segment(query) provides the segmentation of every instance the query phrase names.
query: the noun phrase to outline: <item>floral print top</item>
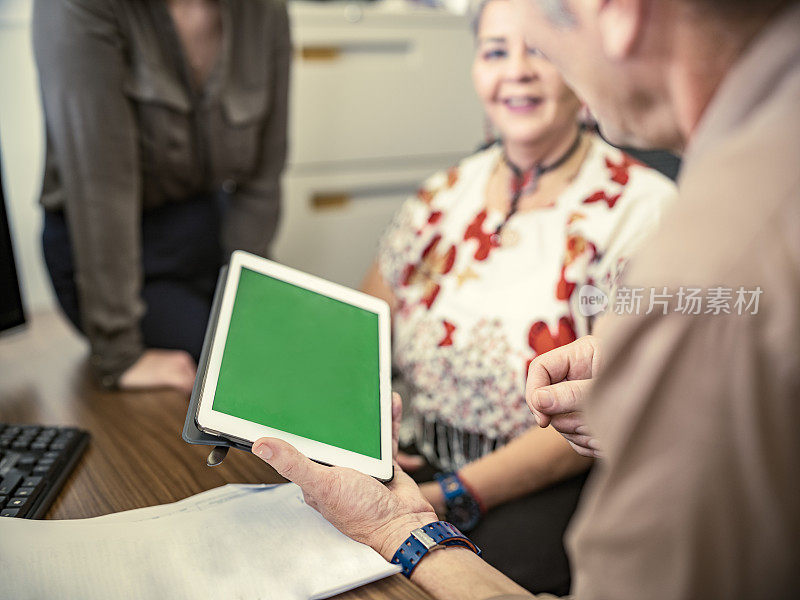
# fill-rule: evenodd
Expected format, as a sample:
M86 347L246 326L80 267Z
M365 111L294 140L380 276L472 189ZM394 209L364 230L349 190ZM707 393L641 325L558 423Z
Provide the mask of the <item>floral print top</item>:
M411 389L410 405L416 418L417 447L440 468L457 469L523 432L535 423L523 397L528 366L534 357L591 332L591 318L582 315L578 305L580 288L588 283L611 293L627 259L657 226L660 216L677 192L670 180L592 135L590 149L577 175L551 206L514 214L498 236L492 236L506 215L486 209L485 191L490 177L503 155L499 144L464 159L458 166L431 176L416 194L402 205L381 239L378 257L379 270L398 300L393 313L393 362Z

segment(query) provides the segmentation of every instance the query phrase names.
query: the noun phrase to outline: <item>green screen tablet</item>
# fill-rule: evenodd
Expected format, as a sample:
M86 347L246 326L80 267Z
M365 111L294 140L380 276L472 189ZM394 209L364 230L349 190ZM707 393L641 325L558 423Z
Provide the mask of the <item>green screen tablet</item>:
M249 254L236 252L230 265L198 413L198 426L207 430L252 442L262 436L282 437L316 460L386 475L386 464L391 468L391 439L388 343L388 306L380 300Z

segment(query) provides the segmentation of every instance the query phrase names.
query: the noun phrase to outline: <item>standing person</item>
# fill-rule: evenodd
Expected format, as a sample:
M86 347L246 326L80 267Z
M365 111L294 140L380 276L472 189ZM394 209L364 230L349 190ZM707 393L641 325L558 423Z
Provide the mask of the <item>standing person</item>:
M654 230L664 209L676 194L675 186L664 177L627 156L578 124L582 104L552 64L524 42L524 31L508 0L487 0L475 17L475 53L472 69L475 91L501 140L428 179L417 194L406 201L383 236L375 264L362 289L385 299L392 307L394 367L411 393L406 403L413 425L413 453L420 452L427 463L413 473L437 513L469 534L483 549L486 560L531 591L568 592L570 584L569 566L562 540L591 461L576 454L554 429L539 430L525 405L524 390L528 366L534 357L592 331L592 317L578 305L581 292L589 283L611 291L626 260ZM401 459L410 472L414 458ZM454 484L458 492L444 494Z
M61 308L91 344L91 361L103 384L128 389L167 386L190 391L219 268L234 248L267 255L278 223L281 173L285 162L288 75L291 50L286 8L282 0L36 0L33 15L33 42L40 78L47 133L47 151L41 202L45 210L43 241L45 259Z
M516 0L528 29L528 40L548 56L589 103L607 135L618 142L666 146L685 153L677 204L647 247L635 257L620 286L656 289L664 303L655 310L611 316L596 338L586 337L535 359L529 375L528 403L542 426L553 424L579 451L602 457L588 485L569 538L577 599L705 598L792 599L800 588L800 435L800 173L800 2L783 0L604 0ZM308 501L342 531L392 559L410 545L422 556L410 578L436 598L471 599L530 597L486 564L467 545L426 552L430 536L447 535L429 504L399 468L389 487L349 470L317 466L284 442L261 438L252 449L279 472L300 485ZM701 310L686 310L687 288L706 290ZM737 303L738 290L750 291L746 305Z

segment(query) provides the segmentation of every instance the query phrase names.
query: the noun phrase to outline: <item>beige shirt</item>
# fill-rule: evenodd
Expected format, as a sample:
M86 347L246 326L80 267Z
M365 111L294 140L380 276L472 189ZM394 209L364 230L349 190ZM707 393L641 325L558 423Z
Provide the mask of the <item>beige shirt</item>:
M278 223L280 176L285 162L288 76L291 51L286 5L280 0L220 0L223 36L219 60L201 90L192 83L165 0L37 0L33 15L33 43L40 76L47 131L47 152L41 202L48 211L64 209L70 229L83 327L92 344L93 361L106 380L122 373L143 351L139 321L145 310L141 294L142 274L139 221L142 210L222 189L230 195L221 233L225 251L241 248L261 255L267 252Z
M604 324L606 365L594 388L586 418L607 455L596 467L568 537L574 571L574 595L583 599L765 598L780 599L800 596L800 6L794 4L757 37L723 83L706 112L685 156L678 206L666 217L662 228L632 264L622 284L676 294L666 316L660 308L647 316L613 316ZM680 288L733 288L729 314L687 315L675 312ZM738 288L763 290L756 315L751 308L740 316L734 304Z

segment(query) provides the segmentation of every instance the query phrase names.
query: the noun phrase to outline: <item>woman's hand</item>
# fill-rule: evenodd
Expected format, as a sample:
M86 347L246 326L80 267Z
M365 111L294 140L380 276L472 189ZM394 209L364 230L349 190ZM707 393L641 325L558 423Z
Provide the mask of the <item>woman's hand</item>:
M125 390L135 390L166 387L176 389L187 394L191 392L196 374L196 366L193 359L187 352L179 350L147 349L135 363L124 372L119 381L119 388Z
M400 466L405 472L410 473L414 472L422 468L426 463L425 458L419 455L413 455L402 452L397 452L396 459Z
M582 407L591 386L592 380L600 370L600 344L598 338L591 336L585 336L571 343L536 357L530 365L526 387L526 400L540 427L551 425L562 435L579 454L590 457L600 457L600 447L587 428L584 422Z
M420 492L418 486L395 462L393 481L387 485L353 469L323 466L310 460L286 442L272 438L262 438L253 443L253 452L284 477L300 486L306 502L322 514L327 520L348 537L372 547L388 560L413 529L438 520L436 513ZM399 395L393 396L393 419L394 453L397 454L397 435L402 407Z
M444 495L438 482L434 481L419 484L420 491L425 498L431 505L441 520L445 518L447 510Z

